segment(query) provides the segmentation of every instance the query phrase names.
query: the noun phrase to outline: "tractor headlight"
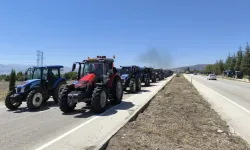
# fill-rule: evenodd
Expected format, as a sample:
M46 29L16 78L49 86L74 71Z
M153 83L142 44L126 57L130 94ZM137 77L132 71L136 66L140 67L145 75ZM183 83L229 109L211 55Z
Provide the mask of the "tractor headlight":
M20 91L20 93L24 93L25 91L25 87L22 87Z

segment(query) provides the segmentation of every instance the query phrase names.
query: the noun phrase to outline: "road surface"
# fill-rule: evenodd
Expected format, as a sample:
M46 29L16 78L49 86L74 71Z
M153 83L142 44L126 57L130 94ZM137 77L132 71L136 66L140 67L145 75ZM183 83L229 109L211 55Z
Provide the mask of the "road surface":
M16 150L14 149L23 150L42 148L40 149L47 148L51 145L51 141L61 139L57 137L59 137L63 134L68 132L73 129L74 130L85 123L91 124L91 121L94 120L95 116L85 105L85 103L81 103L77 104L76 111L70 114L65 115L59 110L58 106L54 105L53 101L49 99L48 103L39 110L34 112L31 112L26 109L26 102L24 102L20 108L15 111L11 111L7 110L3 104L0 105L0 140L1 150ZM136 95L147 95L143 93L149 93L160 86L163 86L162 83L167 81L161 81L150 86L152 87L142 87L142 92L135 94L129 94L124 91L124 96L123 101L127 103L119 104L128 107L123 109L129 109L129 107L133 107L129 101L134 100L136 101ZM66 145L70 147L63 147L66 149L74 149L74 145ZM116 115L116 111L113 111L105 116L107 119L107 115ZM59 143L54 148L48 148L50 149L58 148L58 147L63 145ZM113 106L109 106L108 110L110 110L118 105ZM78 139L85 136L82 132ZM94 125L99 125L99 122Z
M250 84L248 83L225 79L217 78L217 80L207 80L206 76L194 75L192 75L192 78L203 84L219 93L233 101L240 105L245 107L246 109L250 110Z
M248 83L218 78L217 80L207 80L206 76L192 75L184 75L196 88L200 93L222 117L223 119L227 121L229 125L232 132L237 134L243 137L250 145L250 88L250 84Z

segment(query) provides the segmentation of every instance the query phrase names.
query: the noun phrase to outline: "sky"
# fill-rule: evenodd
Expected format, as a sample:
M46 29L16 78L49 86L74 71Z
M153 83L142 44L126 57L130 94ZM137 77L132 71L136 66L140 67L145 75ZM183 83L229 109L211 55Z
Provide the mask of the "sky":
M60 64L66 66L71 66L73 62L80 61L89 57L94 57L98 55L105 55L108 57L116 56L115 63L116 66L125 65L146 65L162 63L164 68L170 68L191 65L213 63L219 59L225 59L228 54L237 51L240 45L244 47L250 38L250 21L249 17L250 11L250 0L177 0L173 1L167 0L21 0L0 0L0 64L36 64L36 50L44 51L44 64L49 65Z

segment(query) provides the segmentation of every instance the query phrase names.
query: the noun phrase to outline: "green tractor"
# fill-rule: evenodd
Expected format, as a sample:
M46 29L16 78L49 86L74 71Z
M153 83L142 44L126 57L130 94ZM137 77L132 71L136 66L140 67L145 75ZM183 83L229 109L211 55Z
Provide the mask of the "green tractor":
M8 109L12 110L16 110L21 105L24 100L25 102L26 100L28 109L32 110L39 109L42 104L46 102L49 98L51 96L53 96L54 102L58 104L59 95L62 90L66 84L66 79L62 78L61 77L61 73L60 71L63 66L57 65L54 66L38 67L36 67L28 68L25 73L25 81L15 87L15 90L11 91L9 91L5 99L5 104Z

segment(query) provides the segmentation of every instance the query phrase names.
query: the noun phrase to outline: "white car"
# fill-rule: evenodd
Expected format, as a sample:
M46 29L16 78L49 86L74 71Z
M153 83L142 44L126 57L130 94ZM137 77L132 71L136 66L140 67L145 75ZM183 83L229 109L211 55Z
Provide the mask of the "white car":
M217 80L216 75L214 74L209 74L207 78L207 80Z

